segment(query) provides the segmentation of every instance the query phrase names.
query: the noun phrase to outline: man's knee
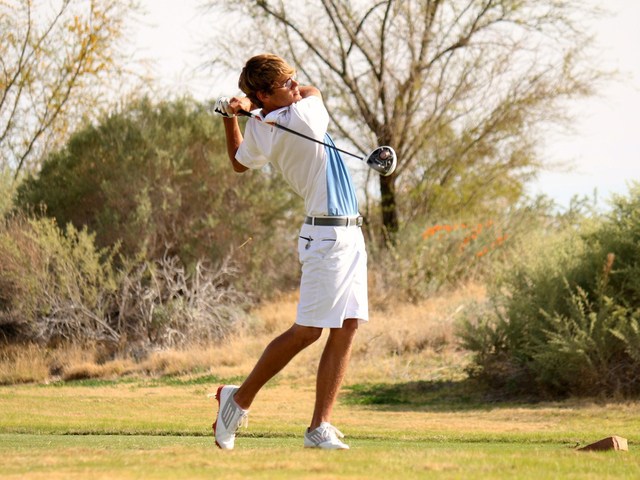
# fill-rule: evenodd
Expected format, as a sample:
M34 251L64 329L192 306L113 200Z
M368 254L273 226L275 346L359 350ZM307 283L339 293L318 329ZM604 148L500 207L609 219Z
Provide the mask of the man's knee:
M289 331L291 335L292 335L303 344L308 346L318 340L321 336L322 332L321 328L301 326L296 324Z
M348 332L352 335L356 333L359 324L359 320L354 318L349 318L351 319L345 319L343 323L342 329Z
M357 329L359 324L360 320L356 318L348 318L344 320L343 325L344 326L348 328Z
M345 319L343 322L342 327L336 328L331 329L331 334L337 336L341 338L353 338L355 335L358 328L359 323L357 319Z

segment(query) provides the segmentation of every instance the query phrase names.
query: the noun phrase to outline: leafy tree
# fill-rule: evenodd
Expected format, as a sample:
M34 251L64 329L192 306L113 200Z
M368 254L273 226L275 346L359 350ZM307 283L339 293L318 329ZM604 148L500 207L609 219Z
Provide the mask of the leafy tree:
M108 98L106 86L116 78L124 78L122 68L123 63L122 42L132 15L136 10L134 0L61 0L50 2L34 2L30 0L9 0L0 2L0 168L13 170L15 179L26 167L31 166L48 147L59 146L84 115L91 116Z
M292 60L306 79L322 88L334 125L344 139L366 153L376 145L393 145L400 159L395 175L379 178L382 222L389 233L397 231L400 221L435 213L470 212L513 203L523 194L523 185L543 163L536 151L540 124L563 119L563 101L588 94L600 74L583 62L591 42L579 23L586 15L583 2L546 0L362 0L358 1L338 0L240 0L233 2L211 0L207 3L217 13L227 11L226 23L241 26L215 38L225 55L212 61L238 69L238 60L267 48Z
M280 268L288 262L295 262L295 256L284 252L296 244L293 230L299 227L300 201L291 194L279 177L268 172L250 172L240 175L233 173L227 157L222 123L192 101L184 100L154 104L148 100L142 100L104 118L97 126L90 125L72 135L65 148L46 157L39 175L27 177L18 189L16 203L22 209L29 210L44 205L46 214L55 218L60 226L71 222L78 230L85 226L96 233L96 244L100 249L120 244L120 252L131 259L137 256L153 260L175 255L192 267L200 258L219 263L233 251L235 259L242 269L244 291L253 290L257 296L275 286L286 287L286 272L293 276L297 275L298 267Z

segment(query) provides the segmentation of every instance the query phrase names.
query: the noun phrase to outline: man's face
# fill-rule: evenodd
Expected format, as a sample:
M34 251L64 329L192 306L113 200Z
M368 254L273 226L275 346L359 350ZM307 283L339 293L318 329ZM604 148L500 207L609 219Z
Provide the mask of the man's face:
M271 93L263 94L265 96L261 99L264 105L263 111L269 112L284 107L288 106L302 99L299 89L299 85L294 76L284 77L277 80L272 88Z

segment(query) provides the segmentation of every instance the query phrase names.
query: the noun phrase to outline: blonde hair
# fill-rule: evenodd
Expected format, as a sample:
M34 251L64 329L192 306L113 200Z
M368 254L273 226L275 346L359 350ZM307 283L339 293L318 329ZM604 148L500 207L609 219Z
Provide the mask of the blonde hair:
M295 69L288 64L285 60L274 54L268 53L254 56L247 61L240 75L238 83L239 88L243 91L252 102L259 107L263 107L262 102L258 99L257 92L272 93L275 82L284 77L291 76L295 73Z

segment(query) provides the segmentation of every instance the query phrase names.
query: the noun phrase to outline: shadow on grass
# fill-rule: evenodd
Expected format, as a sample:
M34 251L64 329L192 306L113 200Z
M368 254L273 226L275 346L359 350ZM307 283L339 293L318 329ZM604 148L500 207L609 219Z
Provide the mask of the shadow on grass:
M402 383L358 384L343 387L342 402L353 405L373 406L377 409L403 411L411 410L452 411L475 410L486 410L516 405L532 405L539 403L541 399L528 396L503 395L489 389L474 379L465 379L458 381L418 381Z

